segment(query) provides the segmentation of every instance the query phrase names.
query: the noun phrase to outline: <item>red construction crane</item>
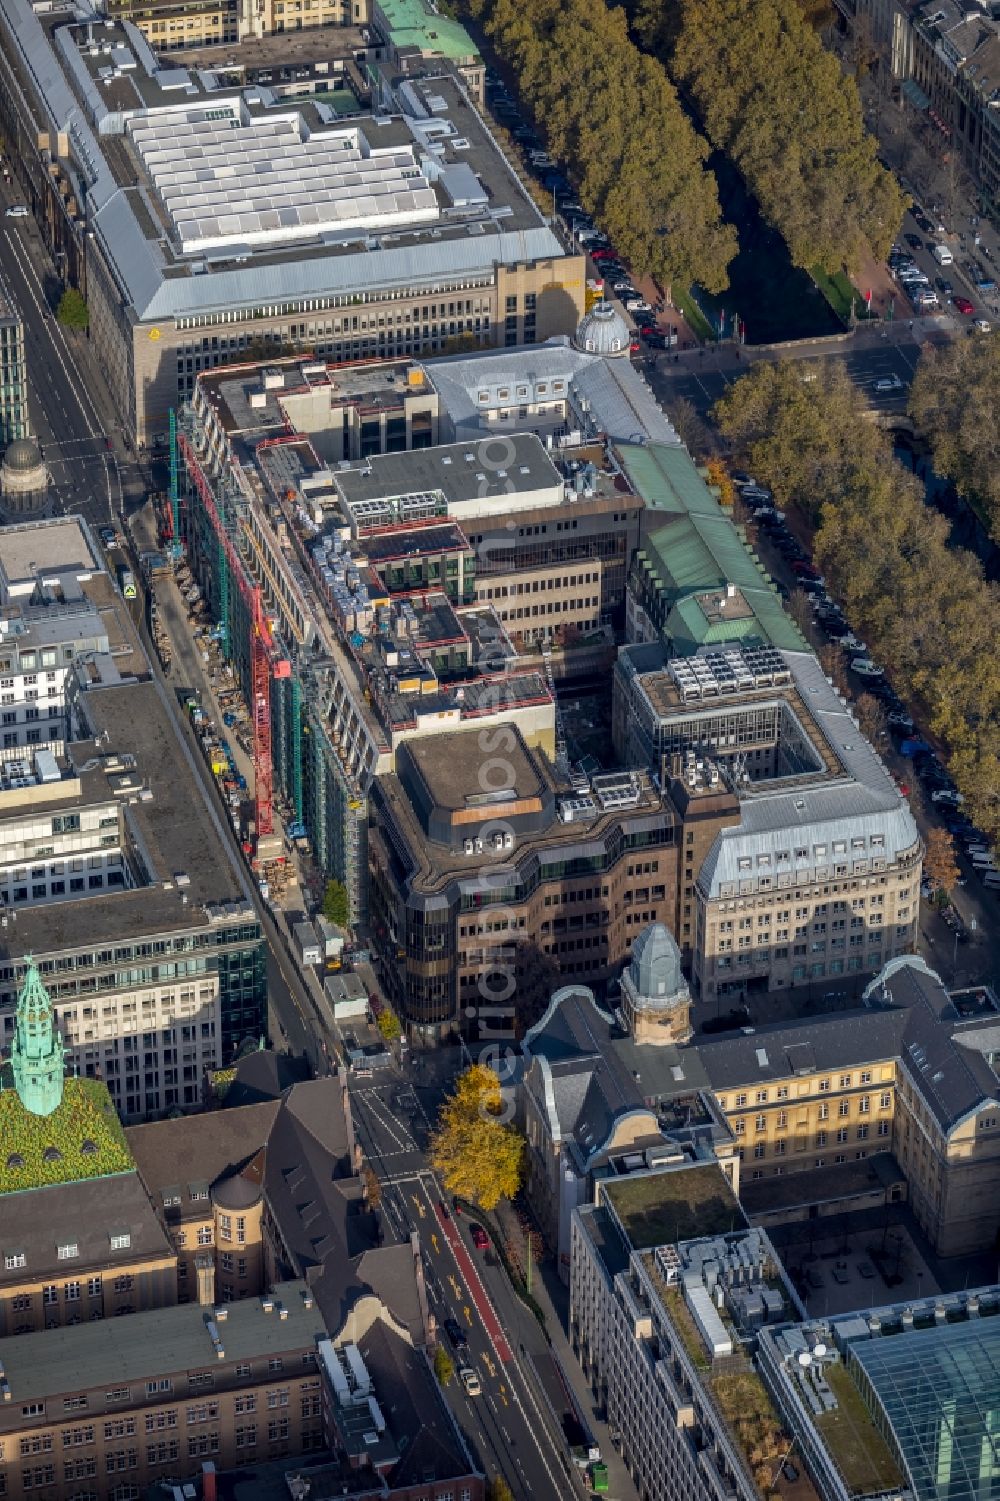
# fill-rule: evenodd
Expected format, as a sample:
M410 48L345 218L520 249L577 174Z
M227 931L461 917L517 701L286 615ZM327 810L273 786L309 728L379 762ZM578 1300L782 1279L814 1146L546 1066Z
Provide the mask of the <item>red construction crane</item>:
M221 517L210 485L186 435L178 433L178 442L186 467L225 554L231 578L235 580L247 605L251 621L251 674L256 830L258 839L273 834L273 772L271 744L270 677L290 676L290 662L279 658L269 620L264 610L261 589L249 576Z

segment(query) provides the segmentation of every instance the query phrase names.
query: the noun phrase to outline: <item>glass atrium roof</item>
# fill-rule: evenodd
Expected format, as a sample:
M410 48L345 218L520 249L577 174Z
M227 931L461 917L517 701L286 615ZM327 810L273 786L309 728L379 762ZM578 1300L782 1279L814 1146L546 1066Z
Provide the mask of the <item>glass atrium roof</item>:
M851 1354L862 1369L855 1372L863 1391L870 1387L877 1422L879 1406L889 1423L918 1501L989 1501L1000 1496L1000 1317L980 1318L851 1343Z

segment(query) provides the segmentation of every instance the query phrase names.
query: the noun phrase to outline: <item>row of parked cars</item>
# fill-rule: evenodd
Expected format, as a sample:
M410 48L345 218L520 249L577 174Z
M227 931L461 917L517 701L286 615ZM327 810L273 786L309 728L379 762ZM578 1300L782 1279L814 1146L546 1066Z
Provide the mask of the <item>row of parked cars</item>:
M655 311L634 284L629 271L606 236L578 202L566 170L551 157L534 126L525 119L519 106L502 81L494 72L487 70L485 82L486 100L492 114L508 131L521 151L527 167L543 188L552 195L556 209L566 225L575 243L589 255L609 290L629 313L639 333L632 346L633 353L640 348L640 338L651 347L670 348L677 342L676 332L662 333L657 330Z
M809 597L814 620L824 636L843 650L849 672L854 676L860 689L882 702L889 728L903 753L911 756L914 772L947 829L987 887L1000 890L1000 874L987 837L963 812L963 798L947 770L928 743L916 738L916 726L908 709L895 691L884 669L873 660L864 641L855 635L840 605L829 595L824 578L798 539L792 534L769 489L757 483L751 474L737 470L730 475L745 507L753 513L753 520L788 563L798 588Z

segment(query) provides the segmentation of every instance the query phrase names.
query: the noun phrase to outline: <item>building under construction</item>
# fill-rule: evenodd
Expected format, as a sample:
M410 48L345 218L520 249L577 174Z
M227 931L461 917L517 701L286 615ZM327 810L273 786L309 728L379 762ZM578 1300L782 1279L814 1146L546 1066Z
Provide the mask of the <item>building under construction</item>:
M443 487L401 497L390 519L380 507L347 504L345 478L366 475L371 463L356 448L373 411L385 448L400 430L414 457L434 436L432 389L419 370L381 365L339 369L336 393L324 365L298 369L314 403L323 394L327 425L309 437L294 431L277 403L275 373L255 367L231 372L223 394L218 383L201 385L175 426L175 472L162 523L173 545L184 548L216 625L216 634L251 714L255 783L255 852L260 863L283 850L281 836L307 838L321 872L345 882L353 924L367 922L369 793L375 776L394 771L397 748L408 739L514 722L528 744L555 754L555 702L544 670L523 665L492 607L472 604L473 553L463 529L450 519Z

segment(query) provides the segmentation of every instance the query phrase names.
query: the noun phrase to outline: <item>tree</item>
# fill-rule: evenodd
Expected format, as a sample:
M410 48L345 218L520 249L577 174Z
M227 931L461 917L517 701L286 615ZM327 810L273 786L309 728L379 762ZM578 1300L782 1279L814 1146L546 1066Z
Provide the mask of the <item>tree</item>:
M854 711L860 728L867 738L877 746L886 738L888 731L888 723L885 710L881 702L872 693L863 693L856 701Z
M64 327L84 331L89 325L89 310L82 294L76 288L67 288L62 294L57 310L57 320Z
M831 274L858 266L867 247L880 259L887 254L902 218L906 200L889 172L879 163L876 140L865 131L857 86L812 30L794 0L678 0L680 22L672 48L663 56L673 82L688 93L710 142L735 162L766 219L783 235L794 263L809 270L818 267ZM662 28L644 32L639 18L639 36L645 46L663 45Z
M960 878L960 870L957 862L953 837L942 827L932 827L927 836L924 864L924 872L927 878L945 892L949 894Z
M376 1210L381 1206L382 1198L382 1187L381 1182L371 1165L367 1162L362 1165L361 1176L366 1200L370 1209Z
M392 1008L383 1003L377 1015L377 1023L378 1029L383 1039L390 1043L397 1040L401 1034L401 1026L398 1016Z
M576 164L579 200L611 237L637 277L651 276L663 287L697 281L713 292L728 286L727 269L737 247L735 230L722 222L715 179L705 165L709 146L693 127L659 61L642 54L629 39L625 13L598 0L538 0L529 8L516 0L496 0L485 6L487 28L497 47L517 71L522 97L545 130L548 147L555 157Z
M443 1345L438 1344L434 1351L433 1362L433 1368L436 1376L442 1387L447 1387L453 1379L455 1372L455 1367L453 1358Z
M995 333L972 339L950 341L941 349L928 345L924 348L910 392L909 414L931 446L935 469L951 479L962 496L980 510L995 540L1000 541L1000 380L1000 335Z
M814 529L814 556L855 628L890 674L901 696L917 709L922 724L945 745L949 768L965 798L968 814L994 838L1000 838L1000 660L993 639L1000 612L1000 587L985 580L978 560L969 552L951 545L948 521L926 505L921 483L894 458L890 436L867 419L867 403L841 370L825 369L816 382L805 386L789 369L760 365L733 386L714 409L724 436L748 465L772 487L781 505L798 509ZM832 654L820 653L830 676L836 677ZM991 437L995 424L985 419Z
M502 1198L512 1198L520 1188L525 1140L517 1130L503 1121L504 1103L498 1077L490 1068L476 1063L459 1076L454 1093L444 1101L439 1112L438 1127L431 1137L430 1158L434 1170L440 1174L449 1193L460 1196L490 1212Z
M332 923L339 928L346 929L349 923L349 900L346 888L339 880L331 879L327 882L324 894L322 908L323 915Z
M513 1501L513 1493L506 1479L501 1476L496 1476L489 1482L487 1490L487 1501Z

